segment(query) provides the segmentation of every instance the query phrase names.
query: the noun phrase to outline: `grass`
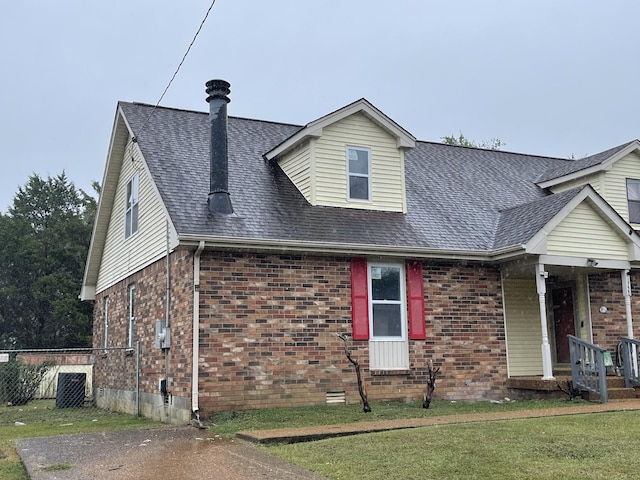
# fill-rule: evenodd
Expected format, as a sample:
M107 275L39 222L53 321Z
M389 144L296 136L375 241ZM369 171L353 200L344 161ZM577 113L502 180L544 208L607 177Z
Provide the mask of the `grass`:
M334 480L369 479L400 480L474 478L552 479L573 477L586 478L633 478L640 469L640 436L635 431L640 419L640 412L621 412L428 427L368 434L297 444L268 447L268 451ZM241 430L294 427L376 420L382 420L570 406L586 402L580 401L546 400L496 403L435 402L430 409L422 409L419 403L372 403L373 412L364 414L360 405L322 406L218 413L208 419L212 433L230 437ZM156 422L92 408L70 409L55 409L53 401L37 401L23 407L0 407L0 478L8 480L29 480L13 446L14 439L30 437L157 426ZM71 468L71 464L44 466L53 470Z
M429 410L421 408L421 402L397 403L371 403L373 412L364 414L360 404L267 409L236 412L221 412L207 418L213 432L222 436L231 437L239 431L248 430L304 427L320 425L350 423L364 421L430 417L444 415L451 415L559 407L566 407L588 403L580 400L570 402L560 399L556 400L528 400L498 403L486 402L434 402Z
M604 479L636 478L640 467L640 457L636 454L640 448L640 437L637 433L640 412L617 412L550 418L542 418L442 426L393 431L271 447L269 451L287 460L335 480L347 480L365 478L370 480L455 479L546 479L571 478Z
M137 418L131 415L110 412L90 407L63 409L55 409L55 400L39 400L20 407L12 407L0 406L0 478L7 480L28 480L27 474L21 463L14 445L15 439L42 436L51 436L65 434L152 427L159 424L149 420ZM56 470L70 468L71 466L62 464L48 467ZM16 425L17 422L25 425Z

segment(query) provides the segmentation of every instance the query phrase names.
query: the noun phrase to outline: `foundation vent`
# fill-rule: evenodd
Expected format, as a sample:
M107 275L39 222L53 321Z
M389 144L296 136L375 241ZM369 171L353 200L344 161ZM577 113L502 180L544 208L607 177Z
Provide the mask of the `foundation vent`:
M340 404L345 404L346 402L346 393L343 391L337 391L333 392L327 392L326 395L326 401L327 405Z

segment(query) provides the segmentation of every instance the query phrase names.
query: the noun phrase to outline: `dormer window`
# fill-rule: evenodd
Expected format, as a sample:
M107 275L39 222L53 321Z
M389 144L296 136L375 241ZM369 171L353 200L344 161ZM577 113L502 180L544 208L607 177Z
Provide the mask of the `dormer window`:
M348 184L348 199L351 201L371 201L371 180L370 149L363 147L347 147L347 158Z
M629 223L637 224L640 223L640 179L628 179L626 180L629 219Z
M128 238L136 232L138 227L138 204L139 182L138 172L136 172L132 177L127 184L126 195L125 226L125 238Z

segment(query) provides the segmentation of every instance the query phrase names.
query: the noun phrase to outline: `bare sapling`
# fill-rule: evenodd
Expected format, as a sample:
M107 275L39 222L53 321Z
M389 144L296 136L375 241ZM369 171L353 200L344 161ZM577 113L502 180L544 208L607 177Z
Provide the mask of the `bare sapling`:
M372 411L368 401L366 389L363 382L361 374L359 362L352 357L351 352L348 346L347 339L345 334L338 334L338 337L341 338L344 343L344 351L346 356L349 361L355 368L359 393L362 400L363 406L363 410L366 414Z
M428 370L427 387L423 399L422 408L429 408L432 398L433 393L436 387L436 378L440 370L440 366L434 369L432 360L429 360L428 365Z

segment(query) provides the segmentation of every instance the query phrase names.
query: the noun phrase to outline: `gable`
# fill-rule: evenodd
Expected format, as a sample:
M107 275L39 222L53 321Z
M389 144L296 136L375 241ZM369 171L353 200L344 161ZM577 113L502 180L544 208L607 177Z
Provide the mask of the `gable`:
M166 255L168 238L171 245L175 245L177 236L173 224L169 222L167 211L149 171L138 143L132 141L131 132L120 107L117 112L103 180L103 186L100 197L82 286L81 296L83 300L93 299L97 293ZM138 179L137 231L125 239L125 222L127 199L127 185L136 171Z
M618 260L629 260L629 250L627 242L594 208L584 200L554 228L547 237L547 254L552 255Z

